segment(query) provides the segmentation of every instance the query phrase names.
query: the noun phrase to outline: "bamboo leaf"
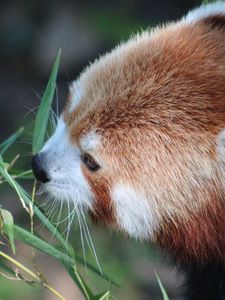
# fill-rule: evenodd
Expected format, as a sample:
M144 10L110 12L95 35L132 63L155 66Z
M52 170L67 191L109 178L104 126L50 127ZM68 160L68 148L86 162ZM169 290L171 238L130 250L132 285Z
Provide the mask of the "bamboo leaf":
M31 233L24 229L18 226L14 225L14 233L15 239L25 243L59 260L64 266L68 271L74 281L80 289L81 291L84 295L87 300L91 300L93 294L92 293L87 285L86 285L81 276L78 272L76 267L75 260L60 251L40 238Z
M3 260L1 258L0 263L0 268L8 273L12 275L15 275L15 271Z
M67 264L74 266L75 264L75 260L70 257L64 253L63 253L50 244L49 244L40 238L26 230L18 226L14 225L14 238L39 250L57 259L63 263L69 263Z
M3 225L3 231L8 235L11 248L14 254L15 254L14 234L14 223L12 215L9 211L4 209L0 209L0 213Z
M108 292L105 292L101 294L95 296L92 300L110 300L111 299L111 295L110 291L106 291Z
M73 278L74 282L76 282L77 285L83 293L83 296L84 294L86 300L92 300L94 296L89 287L87 286L82 277L79 273L77 269L71 266L65 265L64 263L64 266L67 270L72 278Z
M156 273L157 280L161 290L163 296L163 300L169 300L169 298L164 287L163 286L163 285L160 279Z
M12 175L14 179L16 178L21 179L25 179L27 180L34 179L34 176L32 170L23 171L15 169L13 169L13 175Z
M24 129L24 127L22 127L18 130L8 138L2 143L0 145L0 155L3 155L8 149L19 137L23 133Z
M86 267L94 273L106 280L110 282L110 284L112 284L113 285L121 288L121 285L120 285L115 281L109 277L105 274L100 273L100 271L93 266L82 258L83 257L76 256L76 261Z
M61 50L59 50L58 54L55 61L48 83L40 104L35 122L33 137L32 148L32 153L35 154L40 150L43 144L45 139L47 126L52 103L55 91L57 74L58 72L60 60Z

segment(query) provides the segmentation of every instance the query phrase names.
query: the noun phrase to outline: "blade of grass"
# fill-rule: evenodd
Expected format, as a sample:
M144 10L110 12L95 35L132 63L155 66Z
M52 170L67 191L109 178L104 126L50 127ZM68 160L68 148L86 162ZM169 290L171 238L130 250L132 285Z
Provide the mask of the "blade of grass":
M99 270L94 267L89 263L82 258L83 257L76 256L76 261L84 266L85 266L94 273L101 276L103 279L108 280L111 284L120 288L121 288L121 284L120 286L117 282L110 278L106 275L103 273L102 275L99 271Z
M12 215L9 211L4 209L0 209L0 216L2 219L2 224L3 228L2 228L6 234L7 234L9 239L10 245L14 255L15 255L15 251L14 236L14 223Z
M15 239L23 242L55 258L61 262L66 268L69 272L71 276L86 298L88 300L90 300L93 294L92 293L89 288L84 282L76 267L75 260L65 254L61 252L53 246L49 244L40 238L36 236L28 231L18 226L14 225L14 235Z
M80 289L83 293L83 296L84 294L86 300L93 300L94 298L94 296L89 287L88 287L79 273L78 270L72 267L65 264L64 265L64 266L67 270L70 275L77 284Z
M53 257L59 260L63 263L67 263L70 265L74 266L76 264L75 263L74 259L73 259L50 244L49 244L40 238L26 230L16 225L14 225L14 237L15 239L23 242Z
M35 154L40 150L43 144L45 139L47 126L49 118L49 114L51 109L53 99L55 91L57 74L58 72L60 60L61 50L59 50L58 54L55 61L50 77L45 91L40 104L35 122L34 129L32 145L32 153Z
M22 127L18 130L8 138L2 143L0 145L0 155L3 155L8 149L19 137L23 133L24 129L24 127Z
M0 260L0 269L1 269L8 273L12 275L15 275L15 271L8 265L2 260Z
M110 291L108 291L102 294L96 295L93 300L109 300L111 296L111 295Z
M18 268L22 270L32 278L34 279L44 287L54 294L56 296L61 300L66 300L63 296L56 291L52 286L42 280L39 276L19 262L7 254L1 251L0 252L0 256L7 260L12 264L16 266Z
M13 170L13 176L12 176L15 180L15 178L22 179L34 179L33 173L32 170L22 171L17 170Z
M155 273L157 278L158 283L161 290L163 296L163 300L169 300L169 298L165 290L165 288L164 288L162 283L158 275L156 274L158 273Z

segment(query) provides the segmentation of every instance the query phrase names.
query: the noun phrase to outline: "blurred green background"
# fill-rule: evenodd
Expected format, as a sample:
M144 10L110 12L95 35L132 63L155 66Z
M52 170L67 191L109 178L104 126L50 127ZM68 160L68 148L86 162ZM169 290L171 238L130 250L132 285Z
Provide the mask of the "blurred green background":
M30 128L35 111L48 79L52 64L59 48L63 49L60 70L57 82L57 98L61 110L67 98L68 84L76 78L89 61L111 49L122 40L126 41L130 35L164 22L178 19L190 9L200 4L199 0L143 0L105 1L101 0L65 1L28 1L1 1L0 22L0 142L22 125L27 125L26 134L7 155L11 158L17 153L21 153L20 165L30 166L31 134ZM121 288L111 287L115 298L125 300L149 299L158 300L162 298L154 272L157 272L169 294L171 300L182 300L177 288L184 278L181 273L176 274L175 268L168 260L159 255L159 251L149 244L136 242L99 226L95 226L90 222L89 226L102 269L120 284ZM53 260L39 252L37 261L48 276L50 282L69 300L82 298L77 289L63 268ZM52 300L56 298L43 289L36 287L31 287L23 283L6 280L0 274L0 300L7 300L19 299L28 300ZM8 191L4 185L0 185L0 204L12 212L17 223L26 225L28 221L22 209L13 192ZM83 256L79 231L75 223L69 237L78 255ZM88 282L97 291L110 284L96 278L84 269L83 273ZM18 245L20 260L27 264L31 261L30 250L23 245ZM94 259L86 247L86 255L88 260L94 263ZM41 233L45 235L45 228L36 224ZM24 183L28 189L30 183Z

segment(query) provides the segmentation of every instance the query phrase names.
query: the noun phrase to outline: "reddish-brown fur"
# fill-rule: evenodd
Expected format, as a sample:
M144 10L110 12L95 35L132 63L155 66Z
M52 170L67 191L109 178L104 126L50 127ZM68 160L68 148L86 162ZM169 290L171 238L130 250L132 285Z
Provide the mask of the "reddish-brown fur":
M70 114L65 113L65 118L71 134L71 140L78 145L80 138L94 128L102 137L98 153L102 160L107 162L102 171L95 175L86 170L84 173L96 198L95 216L108 223L116 222L109 189L119 181L127 182L146 190L152 186L162 192L153 205L162 219L159 229L154 238L163 248L167 248L180 259L211 259L213 253L215 258L224 260L225 244L225 224L224 211L225 195L220 179L221 175L217 167L216 137L225 126L225 32L209 19L193 24L176 24L157 30L152 37L143 38L135 45L130 44L124 52L122 51L90 69L84 80L86 93L77 109ZM204 168L204 160L213 174L210 178L203 174ZM179 203L179 197L171 197L176 193L190 199L185 203ZM197 185L190 183L192 178L197 181ZM171 208L171 215L167 212ZM200 165L195 167L195 162Z
M110 192L110 184L107 179L102 177L96 176L91 176L84 166L82 168L84 174L88 181L90 185L90 187L94 197L94 206L92 211L90 211L92 218L95 222L99 222L108 224L113 223L115 222L114 215L113 206L111 202L110 195L109 190Z
M196 197L196 201L202 201L199 197L207 198L207 205L189 216L184 220L176 219L166 220L157 235L157 243L167 250L179 261L183 263L193 262L201 264L206 263L213 263L225 262L225 239L224 241L225 233L225 226L224 209L225 211L224 195L219 195L217 191L209 190L203 191L202 189Z

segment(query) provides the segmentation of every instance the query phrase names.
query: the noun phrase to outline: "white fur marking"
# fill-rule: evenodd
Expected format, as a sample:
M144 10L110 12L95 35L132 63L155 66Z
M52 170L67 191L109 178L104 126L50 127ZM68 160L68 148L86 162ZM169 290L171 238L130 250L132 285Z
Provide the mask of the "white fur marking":
M217 138L217 149L219 154L223 159L225 162L225 129L223 129L219 134Z
M84 95L84 91L80 83L80 81L74 81L70 87L71 100L71 104L69 110L70 113L74 111L78 106L80 104L81 100L82 99Z
M212 3L207 5L203 5L195 9L190 11L183 19L184 22L191 23L196 22L207 17L220 14L225 15L225 2L215 2L217 3Z
M84 152L90 152L97 149L96 148L100 145L101 138L99 134L98 134L93 130L92 130L81 138L80 143L81 147Z
M65 122L64 122L62 117L61 117L58 119L57 126L54 133L48 140L44 145L40 152L42 152L47 151L53 147L57 146L57 142L59 145L61 144L65 141L64 140L66 130L66 126Z
M223 129L219 134L216 141L217 143L217 151L219 163L219 168L221 172L221 181L223 184L225 189L225 129Z
M153 234L157 227L158 222L153 210L148 199L128 185L119 184L114 187L111 197L112 195L113 203L115 204L117 220L120 227L132 237L140 239L148 239L153 237Z
M64 122L62 118L60 118L55 132L52 137L48 140L44 146L41 151L45 154L45 158L46 170L50 178L50 181L44 184L44 189L56 198L62 200L68 200L78 205L91 208L92 206L92 195L88 183L83 175L81 168L81 162L79 149L75 145L71 144L67 130L66 124Z

